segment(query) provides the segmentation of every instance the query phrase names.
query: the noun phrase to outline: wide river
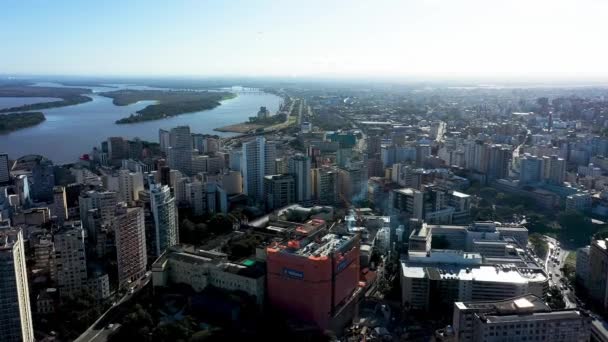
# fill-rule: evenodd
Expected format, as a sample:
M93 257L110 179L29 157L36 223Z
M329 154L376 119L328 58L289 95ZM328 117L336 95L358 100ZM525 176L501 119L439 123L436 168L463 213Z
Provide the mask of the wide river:
M38 125L0 136L0 153L9 153L9 158L14 159L29 154L40 154L52 160L57 164L70 163L76 161L82 154L89 153L94 146L100 146L101 142L111 136L120 136L131 139L137 137L143 140L158 142L158 132L160 128L167 129L180 125L190 125L192 133L216 134L222 136L229 136L234 134L213 131L214 128L246 121L251 116L255 116L261 106L265 106L273 113L277 111L282 99L276 95L260 92L241 91L237 86L233 90L238 96L232 99L222 101L220 106L213 109L176 116L170 118L133 124L117 125L115 121L139 110L155 101L143 101L127 106L114 106L111 99L95 94L102 91L110 91L119 88L144 89L152 89L147 87L120 85L113 85L118 88L89 87L95 92L90 95L92 101L72 106L42 110L46 117L46 121ZM9 106L2 102L4 98L0 97L0 108ZM56 84L38 84L46 86L60 86ZM10 100L13 105L15 100Z

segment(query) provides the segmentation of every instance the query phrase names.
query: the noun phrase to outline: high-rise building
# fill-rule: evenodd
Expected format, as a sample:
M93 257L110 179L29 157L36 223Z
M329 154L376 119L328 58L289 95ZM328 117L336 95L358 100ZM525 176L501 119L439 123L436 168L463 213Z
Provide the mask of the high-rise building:
M577 284L581 285L585 289L589 289L590 269L590 246L586 246L581 248L577 249L576 254L576 269L575 267L576 275L576 280Z
M542 178L542 159L531 155L527 154L520 160L520 173L519 178L521 186L522 185L530 184L539 182Z
M339 186L339 192L343 199L350 201L360 200L365 198L367 194L368 179L367 170L361 162L350 164L347 168L341 169L338 176Z
M315 201L322 205L335 205L338 198L338 170L328 167L324 167L322 168L312 169L312 176L313 194Z
M270 175L264 176L264 200L267 210L272 210L286 206L295 202L296 187L293 175L286 174L284 175Z
M276 167L275 163L276 155L276 145L272 142L267 142L264 137L256 137L256 139L242 144L242 159L240 165L243 178L243 192L252 198L259 200L263 199L264 194L263 177L266 175L272 175L276 173Z
M359 292L359 262L360 254L358 236L328 234L324 228L325 222L321 220L313 220L297 228L295 238L284 243L276 243L267 248L267 290L269 301L275 308L301 320L314 323L321 329L341 330L345 325L351 323Z
M197 150L199 154L206 153L204 146L205 135L197 133L194 133L190 136L192 136L193 146L193 148Z
M10 181L10 176L9 163L8 154L2 153L4 154L0 154L0 184L6 183Z
M154 232L153 241L147 241L154 246L153 251L155 256L160 256L167 248L177 244L179 242L178 229L178 217L176 203L169 187L165 185L161 186L154 184L150 184L150 208L154 224Z
M119 161L123 159L129 159L129 146L127 141L121 137L109 137L107 140L108 152L108 156L111 161Z
M418 190L409 188L405 188L403 189L397 189L392 191L389 197L389 209L397 213L404 214L411 218L420 219L424 219L424 193Z
M160 149L163 153L167 154L169 146L170 146L170 136L169 131L163 130L164 129L159 129L159 137Z
M496 144L490 146L489 153L489 161L487 169L487 176L488 180L505 179L508 175L509 163L512 155L512 151L508 147L501 145Z
M139 207L128 207L124 204L117 207L114 229L116 244L119 288L122 288L128 285L130 281L134 281L145 274L147 261L146 242L144 215L143 209Z
M558 185L562 185L565 180L566 176L566 162L563 158L559 158L557 155L553 155L549 158L550 164L549 170L548 179L550 183Z
M171 129L170 134L170 146L168 149L168 164L171 169L177 170L189 176L192 172L192 165L193 143L189 126L179 126Z
M368 158L379 158L381 153L382 145L381 147L382 140L382 136L378 135L370 135L366 141L367 145L367 152Z
M603 308L608 308L608 296L607 292L608 270L608 240L594 240L590 246L589 257L589 286L588 291L590 299L595 303L597 303Z
M0 231L0 328L1 340L9 342L35 342L32 321L25 253L22 233L20 230L8 229L4 229Z
M30 189L32 199L37 202L51 202L53 199L53 189L55 185L54 168L52 162L46 158L40 157L36 162L32 168L32 183Z
M311 177L311 162L309 157L302 154L297 154L299 155L294 156L289 159L289 173L294 176L296 194L295 199L297 203L309 202L311 199L312 186Z
M118 195L116 192L108 191L100 191L92 190L84 193L79 196L79 206L80 218L85 229L89 230L87 216L91 209L98 209L101 221L100 221L102 225L110 224L114 217L116 204L118 203Z
M55 186L54 189L54 198L53 203L51 207L51 215L56 217L58 221L62 222L68 218L68 213L66 193L64 186Z
M71 225L67 223L54 235L55 255L55 264L57 281L59 292L62 297L67 297L76 295L86 290L88 285L87 278L87 270L85 246L85 236L84 231L80 225L75 222Z
M543 299L533 295L529 294L497 301L473 302L454 302L453 335L455 341L463 342L534 341L547 341L578 342L589 341L592 317L587 313L576 309L553 310L545 303Z
M143 174L136 172L131 172L128 170L119 170L118 179L118 187L120 200L130 204L138 200L138 192L144 189Z

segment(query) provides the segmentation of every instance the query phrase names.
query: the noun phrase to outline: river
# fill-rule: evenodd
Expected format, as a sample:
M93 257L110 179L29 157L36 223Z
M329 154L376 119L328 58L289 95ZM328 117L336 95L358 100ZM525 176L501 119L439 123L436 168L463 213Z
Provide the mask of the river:
M41 110L46 115L46 121L38 125L0 136L0 153L9 153L9 158L14 159L29 154L40 154L59 164L75 162L82 154L89 153L94 146L100 146L101 142L111 136L120 136L131 139L137 137L143 140L158 142L158 132L159 128L168 129L180 125L190 125L192 133L215 134L222 136L231 136L235 134L212 131L214 128L246 121L248 117L256 115L260 106L265 106L273 113L277 111L282 99L276 95L259 92L240 92L236 86L234 89L238 96L232 99L222 101L220 106L213 109L171 117L166 119L133 124L117 125L115 121L144 108L155 101L142 101L126 106L116 106L112 104L112 99L98 95L95 93L123 88L138 89L153 89L148 87L129 85L112 85L117 88L97 87L82 87L92 89L94 94L88 94L93 101L71 106ZM56 84L40 83L39 86L60 86Z

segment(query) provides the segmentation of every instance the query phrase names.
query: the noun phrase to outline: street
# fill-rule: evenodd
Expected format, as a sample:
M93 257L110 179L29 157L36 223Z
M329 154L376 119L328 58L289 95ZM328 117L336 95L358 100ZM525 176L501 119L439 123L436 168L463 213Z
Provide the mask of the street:
M547 273L550 277L550 286L557 286L560 290L567 308L577 308L575 298L570 286L564 277L561 270L570 251L563 250L556 239L546 236L544 237L548 244L548 251L547 256L544 262L544 267Z

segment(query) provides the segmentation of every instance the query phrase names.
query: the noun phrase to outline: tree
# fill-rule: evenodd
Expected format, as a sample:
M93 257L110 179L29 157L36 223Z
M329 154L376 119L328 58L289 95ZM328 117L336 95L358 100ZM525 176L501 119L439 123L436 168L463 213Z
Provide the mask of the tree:
M221 213L213 215L208 223L208 228L209 226L210 231L216 234L227 234L233 230L233 223L227 215Z
M530 245L531 244L534 251L539 257L543 259L546 258L548 251L548 247L547 243L542 235L537 233L534 233L529 236Z

